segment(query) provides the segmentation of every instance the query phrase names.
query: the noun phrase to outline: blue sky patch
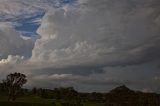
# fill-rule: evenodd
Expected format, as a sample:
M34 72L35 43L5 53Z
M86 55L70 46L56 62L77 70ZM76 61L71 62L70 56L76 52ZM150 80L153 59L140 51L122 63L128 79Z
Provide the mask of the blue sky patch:
M34 16L27 18L23 18L16 21L18 24L19 22L19 25L15 25L16 30L22 33L24 35L22 36L26 36L30 37L34 35L37 35L36 31L37 29L40 25L41 24L36 21L39 20L43 17L45 13L43 12L40 14L38 14Z

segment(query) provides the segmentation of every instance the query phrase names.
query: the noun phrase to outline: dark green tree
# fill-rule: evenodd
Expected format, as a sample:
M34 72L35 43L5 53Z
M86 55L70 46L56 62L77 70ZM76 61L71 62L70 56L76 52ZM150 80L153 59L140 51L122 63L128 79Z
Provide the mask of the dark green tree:
M35 86L32 90L32 94L35 94L33 95L37 94L38 91L36 87Z
M7 76L5 80L3 80L3 84L7 90L8 92L8 97L9 95L8 100L9 101L11 100L14 101L16 100L16 96L19 89L20 90L23 85L27 82L26 75L19 73L12 73L8 75Z

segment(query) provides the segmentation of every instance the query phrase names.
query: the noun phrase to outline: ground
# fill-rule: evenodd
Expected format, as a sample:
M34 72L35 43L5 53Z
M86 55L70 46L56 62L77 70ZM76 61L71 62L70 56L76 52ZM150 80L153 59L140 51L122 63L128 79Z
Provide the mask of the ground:
M29 96L16 98L18 99L14 102L9 102L7 101L7 97L1 96L0 97L0 106L55 106L56 103L56 106L62 106L61 103L65 101L58 100L48 99L44 99L37 96ZM102 104L96 103L83 103L83 106L103 106Z

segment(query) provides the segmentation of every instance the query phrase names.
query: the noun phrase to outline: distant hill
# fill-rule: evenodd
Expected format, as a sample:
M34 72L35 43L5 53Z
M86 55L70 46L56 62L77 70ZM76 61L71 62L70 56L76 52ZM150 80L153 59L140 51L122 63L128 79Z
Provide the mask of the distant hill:
M128 88L124 85L121 86L117 87L110 91L109 93L113 94L117 94L121 93L124 94L122 93L128 94L126 93L131 94L136 93L134 91Z
M112 90L108 93L107 93L105 98L106 100L106 105L109 106L160 106L160 95L155 93L145 93L138 91L134 91L128 88L124 85L122 86L116 87L116 88Z

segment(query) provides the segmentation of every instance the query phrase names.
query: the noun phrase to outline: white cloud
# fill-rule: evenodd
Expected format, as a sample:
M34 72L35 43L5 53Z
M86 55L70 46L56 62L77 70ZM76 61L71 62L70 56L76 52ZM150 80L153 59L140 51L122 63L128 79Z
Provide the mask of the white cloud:
M20 63L23 59L24 61L24 56L16 56L8 55L8 57L9 58L0 60L0 67L2 65L15 64Z
M24 72L22 68L21 69L22 64L25 64L25 60L27 60L23 57L25 56L21 56L15 55L16 56L12 55L7 55L9 56L5 59L1 59L0 62L0 72L1 76L0 74L0 80L4 79L7 74L15 72L27 73L28 72Z

